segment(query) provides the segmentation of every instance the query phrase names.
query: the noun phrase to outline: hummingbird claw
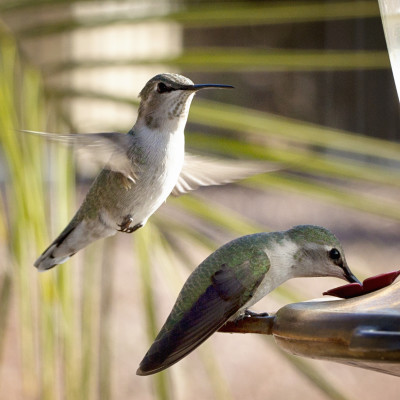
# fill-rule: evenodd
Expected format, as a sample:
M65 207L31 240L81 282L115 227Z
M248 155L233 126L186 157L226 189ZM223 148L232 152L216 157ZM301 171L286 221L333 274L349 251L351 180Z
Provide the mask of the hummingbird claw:
M236 324L242 320L252 317L266 317L270 315L267 312L259 313L254 312L247 309L245 309L233 322Z
M117 230L125 233L131 233L142 227L144 225L141 223L139 223L135 225L132 227L130 227L130 225L133 221L133 218L129 215L127 215L123 220L121 224L119 224L117 225L121 228Z
M135 183L134 179L130 176L123 176L123 179L122 184L125 189L126 190L127 190L131 189L132 185L132 183Z
M247 309L244 312L244 317L266 317L270 315L267 312L257 313Z
M130 233L131 233L137 230L142 227L143 227L143 224L139 223L134 226L129 228L125 231L123 232Z
M120 227L119 231L126 232L129 228L130 224L134 221L133 220L132 216L128 215L123 219L123 220L121 224L118 224L119 228Z

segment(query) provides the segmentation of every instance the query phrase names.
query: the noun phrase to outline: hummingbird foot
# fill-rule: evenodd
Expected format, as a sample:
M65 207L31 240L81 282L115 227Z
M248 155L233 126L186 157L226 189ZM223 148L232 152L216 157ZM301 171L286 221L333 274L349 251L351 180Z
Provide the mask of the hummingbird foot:
M127 190L131 189L132 185L132 181L134 183L135 181L130 177L123 176L122 179L122 184L125 189L126 190Z
M257 313L247 309L244 312L244 317L266 317L270 315L267 312Z
M231 320L236 324L243 320L247 318L254 317L266 317L270 315L267 312L259 313L254 312L247 309L243 310L235 319Z
M135 225L132 227L130 225L133 221L133 219L131 215L127 215L123 220L121 224L118 224L119 228L118 231L126 233L131 233L142 227L144 225L141 223L139 223Z

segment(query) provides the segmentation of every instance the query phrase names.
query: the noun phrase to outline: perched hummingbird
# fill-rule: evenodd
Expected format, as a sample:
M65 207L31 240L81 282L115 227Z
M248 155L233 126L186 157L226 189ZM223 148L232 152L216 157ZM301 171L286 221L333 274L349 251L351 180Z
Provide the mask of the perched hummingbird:
M97 239L113 235L118 231L130 233L144 226L149 218L162 204L170 194L179 195L202 186L221 184L276 168L267 167L265 163L223 161L187 154L184 150L184 130L191 102L195 93L200 89L213 88L232 88L232 86L215 84L195 84L189 79L178 74L164 73L154 77L145 85L140 94L141 100L136 123L128 133L69 134L65 135L27 131L26 132L41 135L49 139L73 144L91 150L90 155L107 164L95 180L81 206L71 221L61 233L36 261L34 265L40 270L46 270L64 262L78 251Z
M137 375L147 375L162 371L180 360L197 347L229 320L235 320L244 316L255 314L246 310L288 279L298 277L308 277L329 276L341 278L351 282L359 282L348 267L342 248L337 238L328 230L319 226L301 225L284 232L260 233L241 237L222 246L208 257L194 270L185 283L167 320L137 370Z

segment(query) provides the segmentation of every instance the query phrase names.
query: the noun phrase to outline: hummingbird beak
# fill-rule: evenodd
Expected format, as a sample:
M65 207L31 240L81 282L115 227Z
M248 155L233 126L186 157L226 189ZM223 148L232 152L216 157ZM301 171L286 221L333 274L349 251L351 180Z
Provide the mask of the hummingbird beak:
M234 88L234 87L230 85L216 84L196 84L192 85L189 85L183 88L184 90L188 90L197 91L202 89L213 88Z
M361 283L355 276L351 271L346 263L345 262L343 266L342 266L345 276L345 278L349 281L347 282L353 283L357 283L361 285Z

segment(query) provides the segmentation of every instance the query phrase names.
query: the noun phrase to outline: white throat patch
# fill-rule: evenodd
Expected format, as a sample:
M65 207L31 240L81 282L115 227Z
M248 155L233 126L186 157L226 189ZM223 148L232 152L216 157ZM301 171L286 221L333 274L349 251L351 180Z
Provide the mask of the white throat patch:
M287 280L295 276L295 272L293 268L295 261L294 257L299 249L298 245L294 242L286 239L280 242L274 242L264 249L270 261L270 268L254 294L251 300L247 303L243 309L247 308L254 304L270 292Z

